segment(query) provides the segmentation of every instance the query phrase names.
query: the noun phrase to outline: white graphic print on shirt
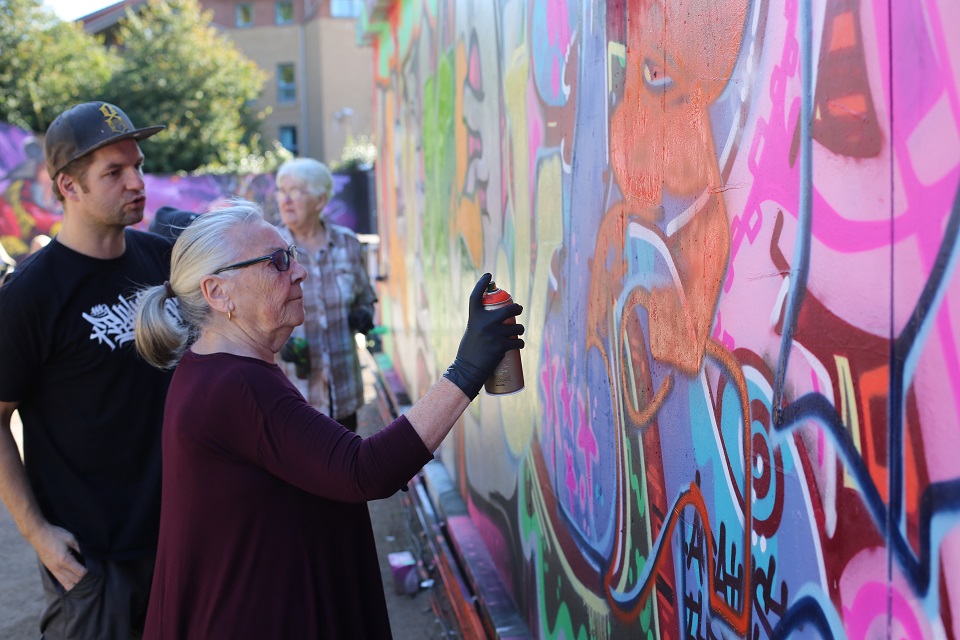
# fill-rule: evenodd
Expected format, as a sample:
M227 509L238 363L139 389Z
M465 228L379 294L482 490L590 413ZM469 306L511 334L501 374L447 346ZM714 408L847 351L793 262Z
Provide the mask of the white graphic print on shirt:
M89 322L93 327L89 337L101 344L106 344L112 350L134 340L134 333L137 307L143 292L138 292L133 300L127 300L121 295L117 295L118 303L111 306L104 304L99 304L92 307L89 313L82 313L83 318ZM174 300L168 300L165 305L165 312L178 322L180 321L178 306Z

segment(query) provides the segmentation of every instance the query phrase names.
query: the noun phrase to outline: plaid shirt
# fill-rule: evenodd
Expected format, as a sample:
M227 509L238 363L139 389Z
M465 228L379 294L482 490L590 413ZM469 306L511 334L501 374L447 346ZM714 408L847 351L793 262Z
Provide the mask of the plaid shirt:
M296 378L293 364L280 361L280 365L308 401L321 412L335 419L343 418L357 411L363 404L363 384L354 332L348 327L348 315L352 308L367 307L373 314L373 306L377 299L366 272L362 246L352 230L326 222L328 244L313 255L301 249L299 256L300 263L306 268L308 275L302 286L305 312L305 323L295 329L293 337L306 337L310 350L311 372L307 380ZM283 225L278 230L290 244L297 244L293 234Z

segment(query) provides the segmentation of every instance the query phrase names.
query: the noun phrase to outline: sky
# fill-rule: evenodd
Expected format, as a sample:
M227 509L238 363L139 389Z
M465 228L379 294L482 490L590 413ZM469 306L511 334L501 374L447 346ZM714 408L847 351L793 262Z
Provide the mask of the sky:
M118 0L44 0L44 4L54 12L57 16L63 20L74 20L105 7L115 4Z

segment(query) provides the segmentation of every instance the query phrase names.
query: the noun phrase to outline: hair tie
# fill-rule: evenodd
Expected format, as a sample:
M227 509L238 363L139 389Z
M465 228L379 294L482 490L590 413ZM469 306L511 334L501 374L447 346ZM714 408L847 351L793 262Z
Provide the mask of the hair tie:
M164 281L163 285L168 298L172 298L177 297L169 281Z

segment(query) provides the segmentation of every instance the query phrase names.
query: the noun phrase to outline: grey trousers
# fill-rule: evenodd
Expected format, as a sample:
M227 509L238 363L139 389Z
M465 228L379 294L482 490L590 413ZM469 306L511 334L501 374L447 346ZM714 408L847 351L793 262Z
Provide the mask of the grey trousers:
M102 560L86 557L87 574L69 592L65 591L45 566L39 565L46 603L46 608L40 619L41 640L119 640L138 639L142 637L154 567L155 555L150 556L131 560Z

